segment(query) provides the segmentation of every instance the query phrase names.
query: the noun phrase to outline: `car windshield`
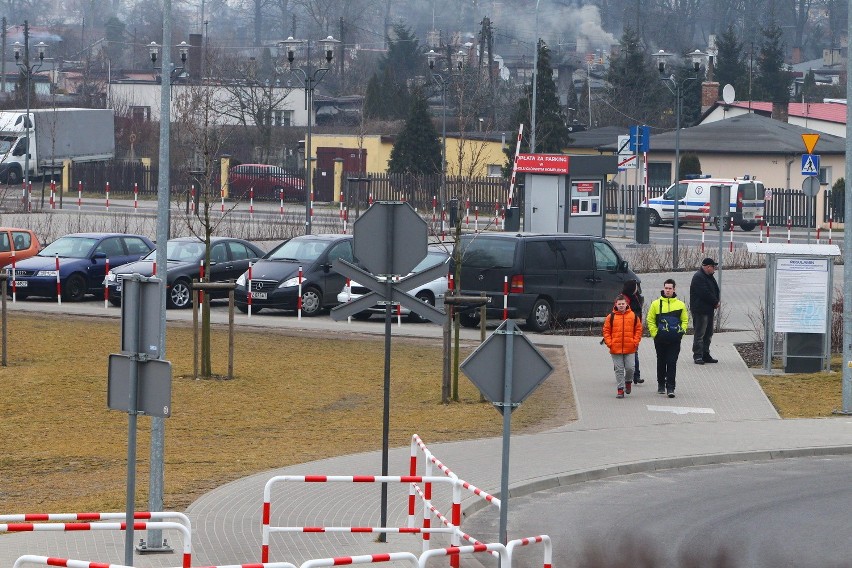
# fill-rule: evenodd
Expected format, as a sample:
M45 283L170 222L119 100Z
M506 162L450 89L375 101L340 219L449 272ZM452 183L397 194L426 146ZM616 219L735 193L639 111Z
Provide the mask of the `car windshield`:
M301 261L305 262L310 261L314 261L328 248L331 243L330 241L305 238L296 238L284 243L268 254L265 258L267 260L286 260Z
M513 266L517 239L501 239L475 238L462 241L462 265L471 268L509 268Z
M685 198L688 184L684 183L678 183L677 186L678 199L682 199ZM675 195L675 187L673 184L664 194L663 198L667 200L673 200Z
M4 154L10 151L17 137L3 136L0 139L0 154Z
M47 246L38 254L38 256L51 257L57 256L61 257L78 258L88 258L93 248L98 242L97 238L85 237L66 236L58 239Z
M203 258L205 249L204 243L197 241L168 241L167 246L167 260L178 262L198 262ZM146 255L142 260L155 261L156 257L156 249Z
M412 272L417 273L447 261L448 256L444 251L429 251L425 258L413 268Z

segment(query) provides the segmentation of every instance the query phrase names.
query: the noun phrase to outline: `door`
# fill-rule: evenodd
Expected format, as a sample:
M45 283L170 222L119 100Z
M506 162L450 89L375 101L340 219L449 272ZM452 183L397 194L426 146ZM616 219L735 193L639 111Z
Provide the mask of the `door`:
M231 262L227 248L227 243L221 242L213 245L210 250L210 272L208 276L211 282L221 282L230 279L236 279L241 273L237 274L233 262Z
M528 202L526 209L529 215L524 225L524 230L529 232L548 233L555 233L559 231L559 219L560 215L559 200L559 176L535 175L528 175L526 182L526 198Z
M346 279L345 277L334 271L331 267L335 259L339 259L354 263L354 257L352 247L352 239L336 242L328 250L327 255L322 264L319 268L319 272L316 279L320 286L323 299L323 305L332 305L337 304L337 295L343 289Z
M606 241L592 241L595 265L594 283L595 287L595 304L594 308L596 317L608 314L612 309L615 297L622 292L626 274L620 268L621 260L614 248Z
M686 213L686 207L685 198L687 193L688 183L678 183L677 186L670 187L665 193L662 198L662 218L672 220L674 219L675 198L679 201L678 206L678 212L680 217Z
M334 159L343 159L343 172L366 173L366 165L367 153L366 149L326 147L317 147L317 158L315 176L315 188L316 194L315 199L319 201L331 201L333 197L334 185Z
M127 253L121 238L117 236L105 238L94 250L94 257L91 264L87 267L88 281L88 285L92 290L102 289L102 285L106 274L105 268L107 259L109 260L111 268L122 265L137 259L131 258Z
M552 240L525 240L523 257L524 261L523 273L524 285L524 293L531 297L530 303L538 298L544 297L550 300L555 313L559 293L557 263L557 255L558 241ZM517 317L526 317L530 314L520 313Z
M558 255L558 297L559 313L567 317L591 317L595 315L593 306L596 292L595 265L591 241L587 240L565 239L557 242L560 249Z

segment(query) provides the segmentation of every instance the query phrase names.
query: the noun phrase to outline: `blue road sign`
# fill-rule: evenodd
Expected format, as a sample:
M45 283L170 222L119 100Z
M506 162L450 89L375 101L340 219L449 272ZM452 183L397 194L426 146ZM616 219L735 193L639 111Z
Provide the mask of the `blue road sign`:
M650 148L650 126L634 126L636 125L630 127L630 139L629 148L634 153L641 153L648 152Z
M801 174L807 176L818 176L820 171L820 155L814 154L803 154L801 164Z

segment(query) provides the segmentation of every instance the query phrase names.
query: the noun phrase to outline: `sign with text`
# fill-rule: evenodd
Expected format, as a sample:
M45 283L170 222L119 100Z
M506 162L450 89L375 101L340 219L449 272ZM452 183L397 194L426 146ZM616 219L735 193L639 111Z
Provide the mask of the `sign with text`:
M519 154L517 158L517 172L529 173L552 174L569 174L569 156L556 154Z
M776 268L775 309L774 331L781 333L825 333L827 321L827 306L830 290L828 286L829 278L830 260L823 258L778 258Z
M597 182L577 182L573 184L576 188L576 191L586 193L591 193L597 189Z

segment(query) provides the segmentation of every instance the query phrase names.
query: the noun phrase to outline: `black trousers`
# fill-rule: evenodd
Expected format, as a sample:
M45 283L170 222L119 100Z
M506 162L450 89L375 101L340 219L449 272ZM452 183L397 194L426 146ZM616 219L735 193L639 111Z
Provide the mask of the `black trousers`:
M693 359L698 360L710 355L710 347L714 330L714 314L698 314L693 312L692 316L694 331L692 351Z
M675 341L673 342L661 340L655 338L654 343L657 359L657 375L658 389L665 388L667 392L674 392L676 384L676 378L677 362L681 347L681 341Z

